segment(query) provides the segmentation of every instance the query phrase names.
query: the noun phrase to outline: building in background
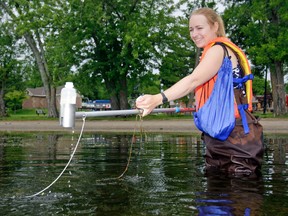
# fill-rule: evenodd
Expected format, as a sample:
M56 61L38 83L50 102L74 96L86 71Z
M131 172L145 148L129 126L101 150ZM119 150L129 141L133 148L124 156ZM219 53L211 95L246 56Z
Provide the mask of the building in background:
M28 88L26 89L27 95L27 99L24 100L22 104L22 109L45 109L48 107L47 104L46 94L44 88L45 87L39 87L35 88ZM61 87L57 87L56 94L56 99L57 107L59 110L60 100L60 95L61 91L64 86L59 86ZM80 94L78 92L77 94L76 103L76 107L77 109L81 108L82 104L82 99Z

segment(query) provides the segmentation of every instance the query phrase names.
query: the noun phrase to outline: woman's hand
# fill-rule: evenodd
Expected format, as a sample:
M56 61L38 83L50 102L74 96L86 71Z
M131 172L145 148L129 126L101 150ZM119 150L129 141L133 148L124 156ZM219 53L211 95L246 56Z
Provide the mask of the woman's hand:
M149 114L150 114L153 109L161 104L162 104L162 98L161 94L157 94L155 95L147 95L139 96L136 100L136 107L140 109L143 109L142 117L143 115L143 117Z

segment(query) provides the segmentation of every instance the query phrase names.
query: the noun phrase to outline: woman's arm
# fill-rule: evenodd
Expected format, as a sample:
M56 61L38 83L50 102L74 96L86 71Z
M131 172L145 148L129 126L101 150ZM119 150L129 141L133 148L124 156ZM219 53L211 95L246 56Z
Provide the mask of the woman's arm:
M213 77L217 73L221 66L223 60L224 54L223 48L219 45L215 45L208 50L204 58L198 65L190 75L188 75L180 80L172 86L166 90L164 92L169 101L178 99L183 97L191 92L198 86L204 83ZM154 108L162 104L162 96L160 93L155 95L148 95L140 96L136 101L136 107L144 110L142 115L144 116L149 114Z

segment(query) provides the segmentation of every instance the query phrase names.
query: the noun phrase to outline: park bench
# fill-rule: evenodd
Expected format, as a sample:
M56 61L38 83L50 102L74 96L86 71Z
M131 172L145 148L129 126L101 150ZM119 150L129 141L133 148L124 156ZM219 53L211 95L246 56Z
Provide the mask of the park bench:
M36 109L36 113L38 116L42 114L42 115L46 115L45 111L41 109Z

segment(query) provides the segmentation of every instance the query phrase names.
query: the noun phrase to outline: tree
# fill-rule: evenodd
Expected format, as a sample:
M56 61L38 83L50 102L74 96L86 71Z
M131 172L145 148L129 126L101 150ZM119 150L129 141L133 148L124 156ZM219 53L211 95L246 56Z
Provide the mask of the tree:
M33 54L39 70L45 91L48 105L48 117L58 117L58 112L56 106L56 86L59 76L56 77L53 73L53 68L49 61L49 56L47 56L48 48L46 45L46 41L49 37L53 37L57 32L54 24L57 20L57 15L61 15L61 4L57 1L52 1L48 4L41 0L31 1L8 1L4 2L0 1L1 11L7 18L5 22L10 24L10 30L21 39L23 37L30 48Z
M276 116L285 114L287 112L285 104L285 99L284 76L287 72L284 67L287 62L288 54L287 49L288 39L288 19L286 11L288 10L288 5L287 1L276 0L272 1L268 0L264 2L259 0L253 1L243 1L235 3L234 1L228 1L229 3L228 7L225 11L226 23L228 23L227 30L232 40L239 44L240 46L245 47L245 51L249 53L249 57L255 65L262 65L263 68L268 67L270 71L271 77L272 91L274 106L274 113Z
M254 76L253 83L253 94L256 95L264 95L265 93L265 79L257 76ZM267 94L271 92L270 82L269 84L268 82L266 93L267 91Z
M0 35L0 51L1 55L0 62L0 116L2 117L7 116L6 108L6 104L5 95L8 91L15 90L16 88L21 91L23 90L22 79L22 75L23 75L22 71L23 65L17 54L16 50L18 50L16 43L16 39L11 33L5 24L1 23L0 26L1 30Z
M11 109L11 110L15 111L22 108L22 103L25 98L26 98L26 94L22 91L21 91L16 90L8 92L5 96L5 100L7 104L7 108Z
M146 85L155 86L149 90L155 91L160 85L157 80L151 79L155 70L159 70L161 66L161 60L167 53L167 43L176 24L175 17L171 16L174 10L174 1L146 0L148 1L131 0L109 1L103 0L93 1L89 0L83 1L71 1L68 2L71 6L71 10L65 17L69 26L59 36L60 40L66 40L66 50L73 50L73 55L71 59L76 69L75 73L77 78L75 82L79 84L79 89L86 89L86 92L90 94L99 95L96 89L100 83L101 85L100 89L104 85L111 100L113 109L125 109L129 106L127 98L136 94L134 91L140 92L144 89L148 89ZM83 87L83 83L89 84L94 83L90 88ZM179 35L173 34L175 44Z
M128 109L128 98L147 91L155 93L159 91L160 85L159 75L154 71L160 71L165 85L173 81L170 76L181 78L189 73L195 64L189 59L194 58L193 54L195 50L189 38L187 17L178 19L174 15L175 9L187 2L181 0L176 6L173 0L162 1L158 0L148 0L144 1L134 0L87 0L83 1L75 0L62 1L56 0L47 1L41 0L30 1L20 0L15 1L7 0L6 3L1 2L1 12L7 16L6 23L10 24L12 32L20 38L24 38L33 53L47 96L49 116L57 116L55 88L67 81L73 81L82 95L94 99L93 97L110 97L113 109ZM215 1L201 1L211 4ZM33 75L35 71L31 69L29 73ZM32 76L37 80L37 76Z

